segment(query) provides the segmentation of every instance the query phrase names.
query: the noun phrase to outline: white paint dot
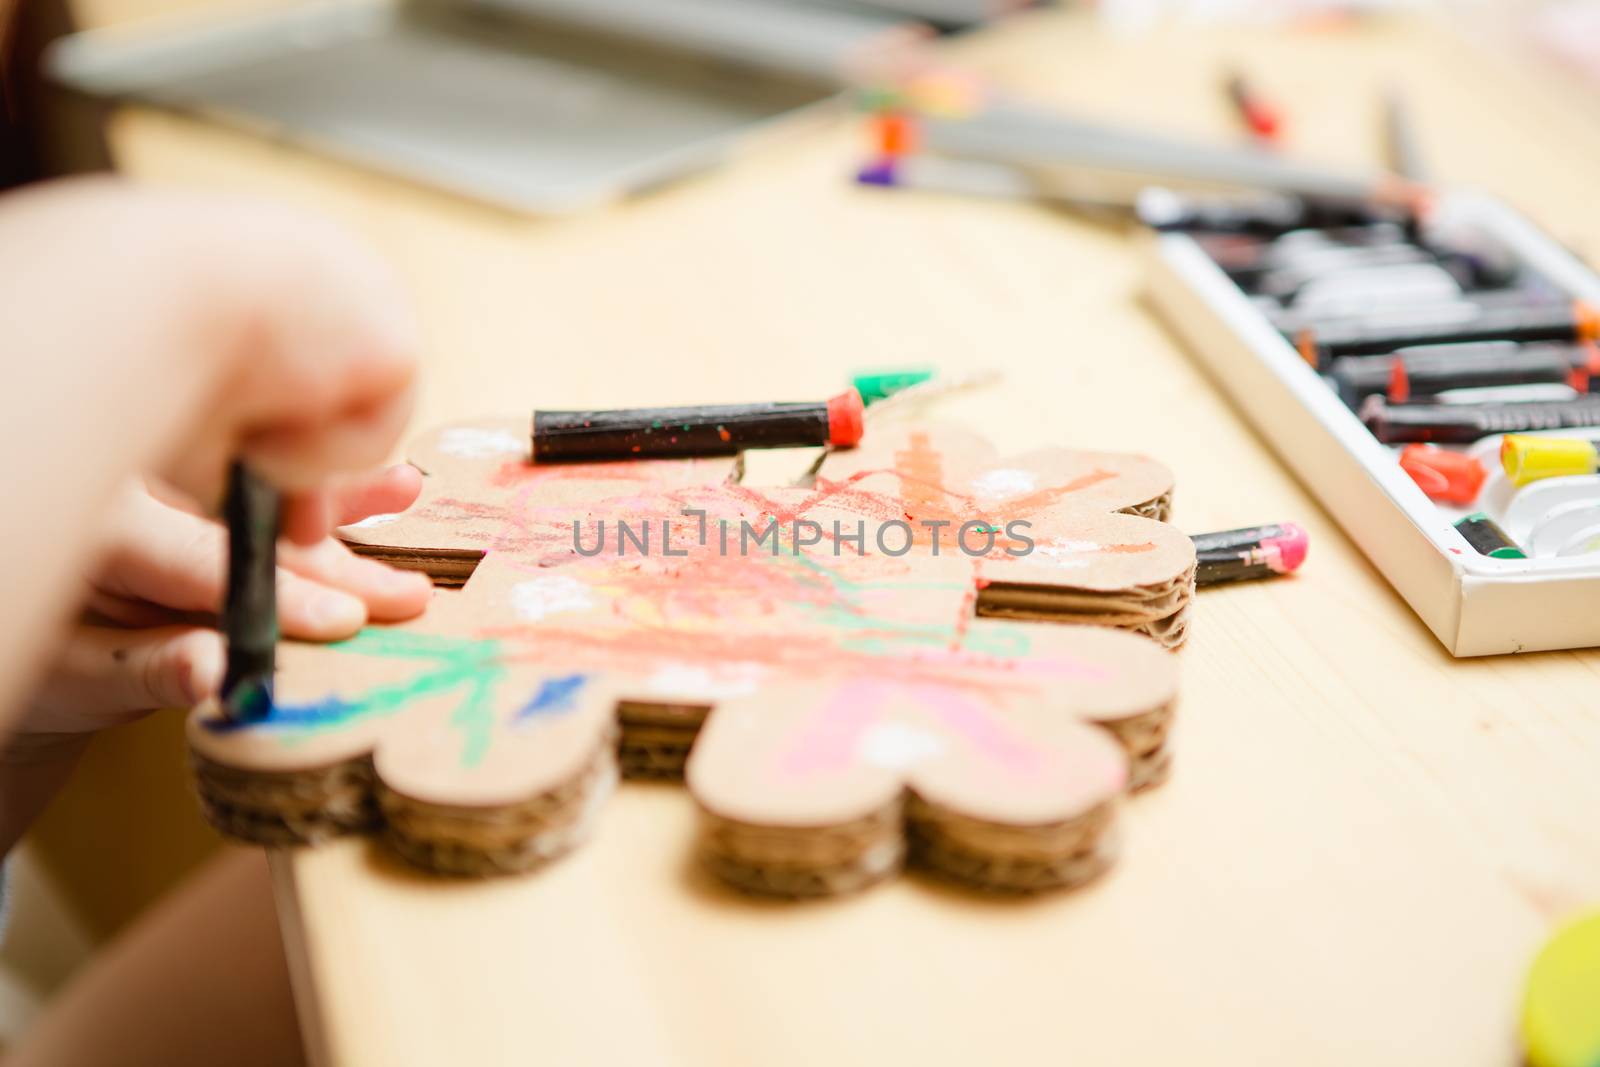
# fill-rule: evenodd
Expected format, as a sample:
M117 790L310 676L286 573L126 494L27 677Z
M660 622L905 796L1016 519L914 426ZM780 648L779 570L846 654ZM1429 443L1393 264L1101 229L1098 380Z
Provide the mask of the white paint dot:
M1036 478L1031 472L1018 469L999 468L988 471L973 481L972 486L974 493L980 498L987 500L996 500L1034 491L1036 487Z
M400 513L381 513L372 515L356 522L347 524L347 528L354 528L361 529L378 527L390 524L398 520L402 517Z
M858 743L857 756L866 762L889 770L904 770L942 753L945 748L944 741L936 735L899 723L883 723L870 728Z
M509 454L526 454L528 450L528 440L508 431L473 427L451 427L442 431L437 448L445 454L462 458L477 459Z
M589 587L571 576L556 574L533 579L516 584L510 591L512 608L519 617L528 621L537 621L556 614L585 610L594 603Z
M1090 561L1079 557L1101 551L1103 546L1093 541L1057 538L1047 543L1035 545L1034 554L1041 556L1060 569L1076 569L1088 566Z
M645 683L654 696L707 700L731 698L754 692L764 678L765 668L756 663L732 662L710 666L686 663L669 663L656 670Z

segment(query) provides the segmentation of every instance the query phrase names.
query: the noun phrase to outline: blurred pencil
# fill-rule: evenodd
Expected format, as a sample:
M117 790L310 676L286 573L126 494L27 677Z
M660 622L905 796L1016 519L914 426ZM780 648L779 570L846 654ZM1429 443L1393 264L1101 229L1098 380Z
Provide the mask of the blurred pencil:
M1068 192L1024 169L996 162L920 155L880 160L864 167L855 175L858 184L888 188L908 189L993 199L1027 200L1062 207L1092 215L1133 218L1136 204L1131 198L1095 197Z
M962 121L929 120L922 131L925 148L951 155L1028 167L1071 167L1138 175L1154 184L1195 183L1266 190L1322 199L1406 201L1412 192L1408 184L1386 174L1346 170L1298 163L1261 149L1213 145L1133 131L1100 127L1070 118L1060 119L1042 112L1006 106Z
M1058 176L995 162L923 155L878 159L862 167L856 174L857 184L892 189L905 189L981 198L1029 201L1072 211L1101 220L1136 221L1155 230L1196 230L1269 236L1308 226L1326 227L1402 221L1405 216L1386 212L1364 201L1318 200L1279 194L1252 193L1244 197L1187 195L1157 186L1146 186L1135 195L1120 196L1103 189L1093 191L1082 182L1063 185Z
M1422 182L1426 180L1426 168L1422 160L1409 108L1404 97L1396 87L1389 87L1384 98L1384 129L1387 158L1391 169L1397 174L1411 181Z
M1240 72L1232 72L1225 80L1226 93L1247 128L1254 137L1265 143L1274 144L1279 140L1282 124L1280 112L1270 102L1260 95Z

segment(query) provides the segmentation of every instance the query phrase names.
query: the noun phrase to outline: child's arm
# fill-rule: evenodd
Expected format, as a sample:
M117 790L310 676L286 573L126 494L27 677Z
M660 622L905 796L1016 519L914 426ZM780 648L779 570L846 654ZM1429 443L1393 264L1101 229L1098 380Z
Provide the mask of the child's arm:
M240 455L286 492L286 534L303 545L297 568L325 586L345 586L371 609L379 572L352 567L320 542L336 519L329 487L338 473L377 465L393 447L409 411L416 336L404 302L379 264L342 236L299 216L245 202L153 192L97 179L0 197L0 322L7 323L6 388L0 388L0 478L7 514L0 577L8 601L0 625L0 812L15 811L16 789L36 795L41 766L26 757L52 722L32 703L29 740L14 737L24 694L44 678L92 680L72 693L73 706L116 705L129 684L164 683L163 663L190 674L219 650L210 638L174 633L164 652L141 657L153 673L132 677L128 665L66 625L90 595L183 612L212 608L221 566L218 531L181 511L126 495L130 477L148 471L195 500L214 506L230 459ZM415 613L426 599L426 587L411 579L387 614ZM304 586L285 594L287 630L298 609L308 619L317 590ZM343 619L306 636L338 636L365 616L347 610ZM397 499L393 487L368 499L381 507Z

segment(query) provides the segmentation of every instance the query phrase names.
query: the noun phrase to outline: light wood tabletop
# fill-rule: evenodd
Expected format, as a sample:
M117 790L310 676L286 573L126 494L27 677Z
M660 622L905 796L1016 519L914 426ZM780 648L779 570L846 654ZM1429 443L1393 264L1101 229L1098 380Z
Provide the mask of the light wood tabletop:
M1203 592L1185 651L1173 780L1127 805L1122 858L1111 874L1083 891L1020 901L984 899L911 875L847 900L801 905L753 902L709 883L690 863L694 813L681 785L624 783L586 847L536 876L459 884L410 873L361 839L276 856L274 869L307 1027L323 1064L923 1065L1043 1062L1094 1064L1512 1065L1523 971L1551 924L1600 894L1600 653L1559 653L1454 662L1143 306L1136 235L1026 205L857 189L847 180L863 144L843 123L801 131L723 168L631 204L565 221L530 221L196 120L128 108L111 129L119 165L143 179L263 193L326 211L361 232L393 260L414 293L430 340L420 422L531 408L826 396L855 368L906 363L1005 370L1004 383L941 409L1014 449L1054 443L1149 452L1178 472L1176 521L1189 532L1291 519L1311 530L1311 557L1295 579ZM1382 23L1322 33L1208 28L1117 38L1079 14L1029 15L960 49L958 58L1039 99L1217 139L1239 137L1219 76L1237 62L1287 110L1292 151L1330 161L1377 162L1383 86L1407 91L1434 174L1501 193L1576 248L1600 249L1600 125L1544 73L1514 71L1437 23Z

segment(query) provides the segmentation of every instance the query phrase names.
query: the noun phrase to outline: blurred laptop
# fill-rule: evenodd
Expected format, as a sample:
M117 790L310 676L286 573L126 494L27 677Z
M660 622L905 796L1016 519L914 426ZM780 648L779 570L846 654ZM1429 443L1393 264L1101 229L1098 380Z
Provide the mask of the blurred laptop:
M1002 12L992 0L325 0L265 13L161 21L139 27L81 33L57 41L45 61L51 77L74 90L206 115L516 210L540 214L572 213L714 165L756 129L828 103L846 87L904 68L936 29L966 28Z

